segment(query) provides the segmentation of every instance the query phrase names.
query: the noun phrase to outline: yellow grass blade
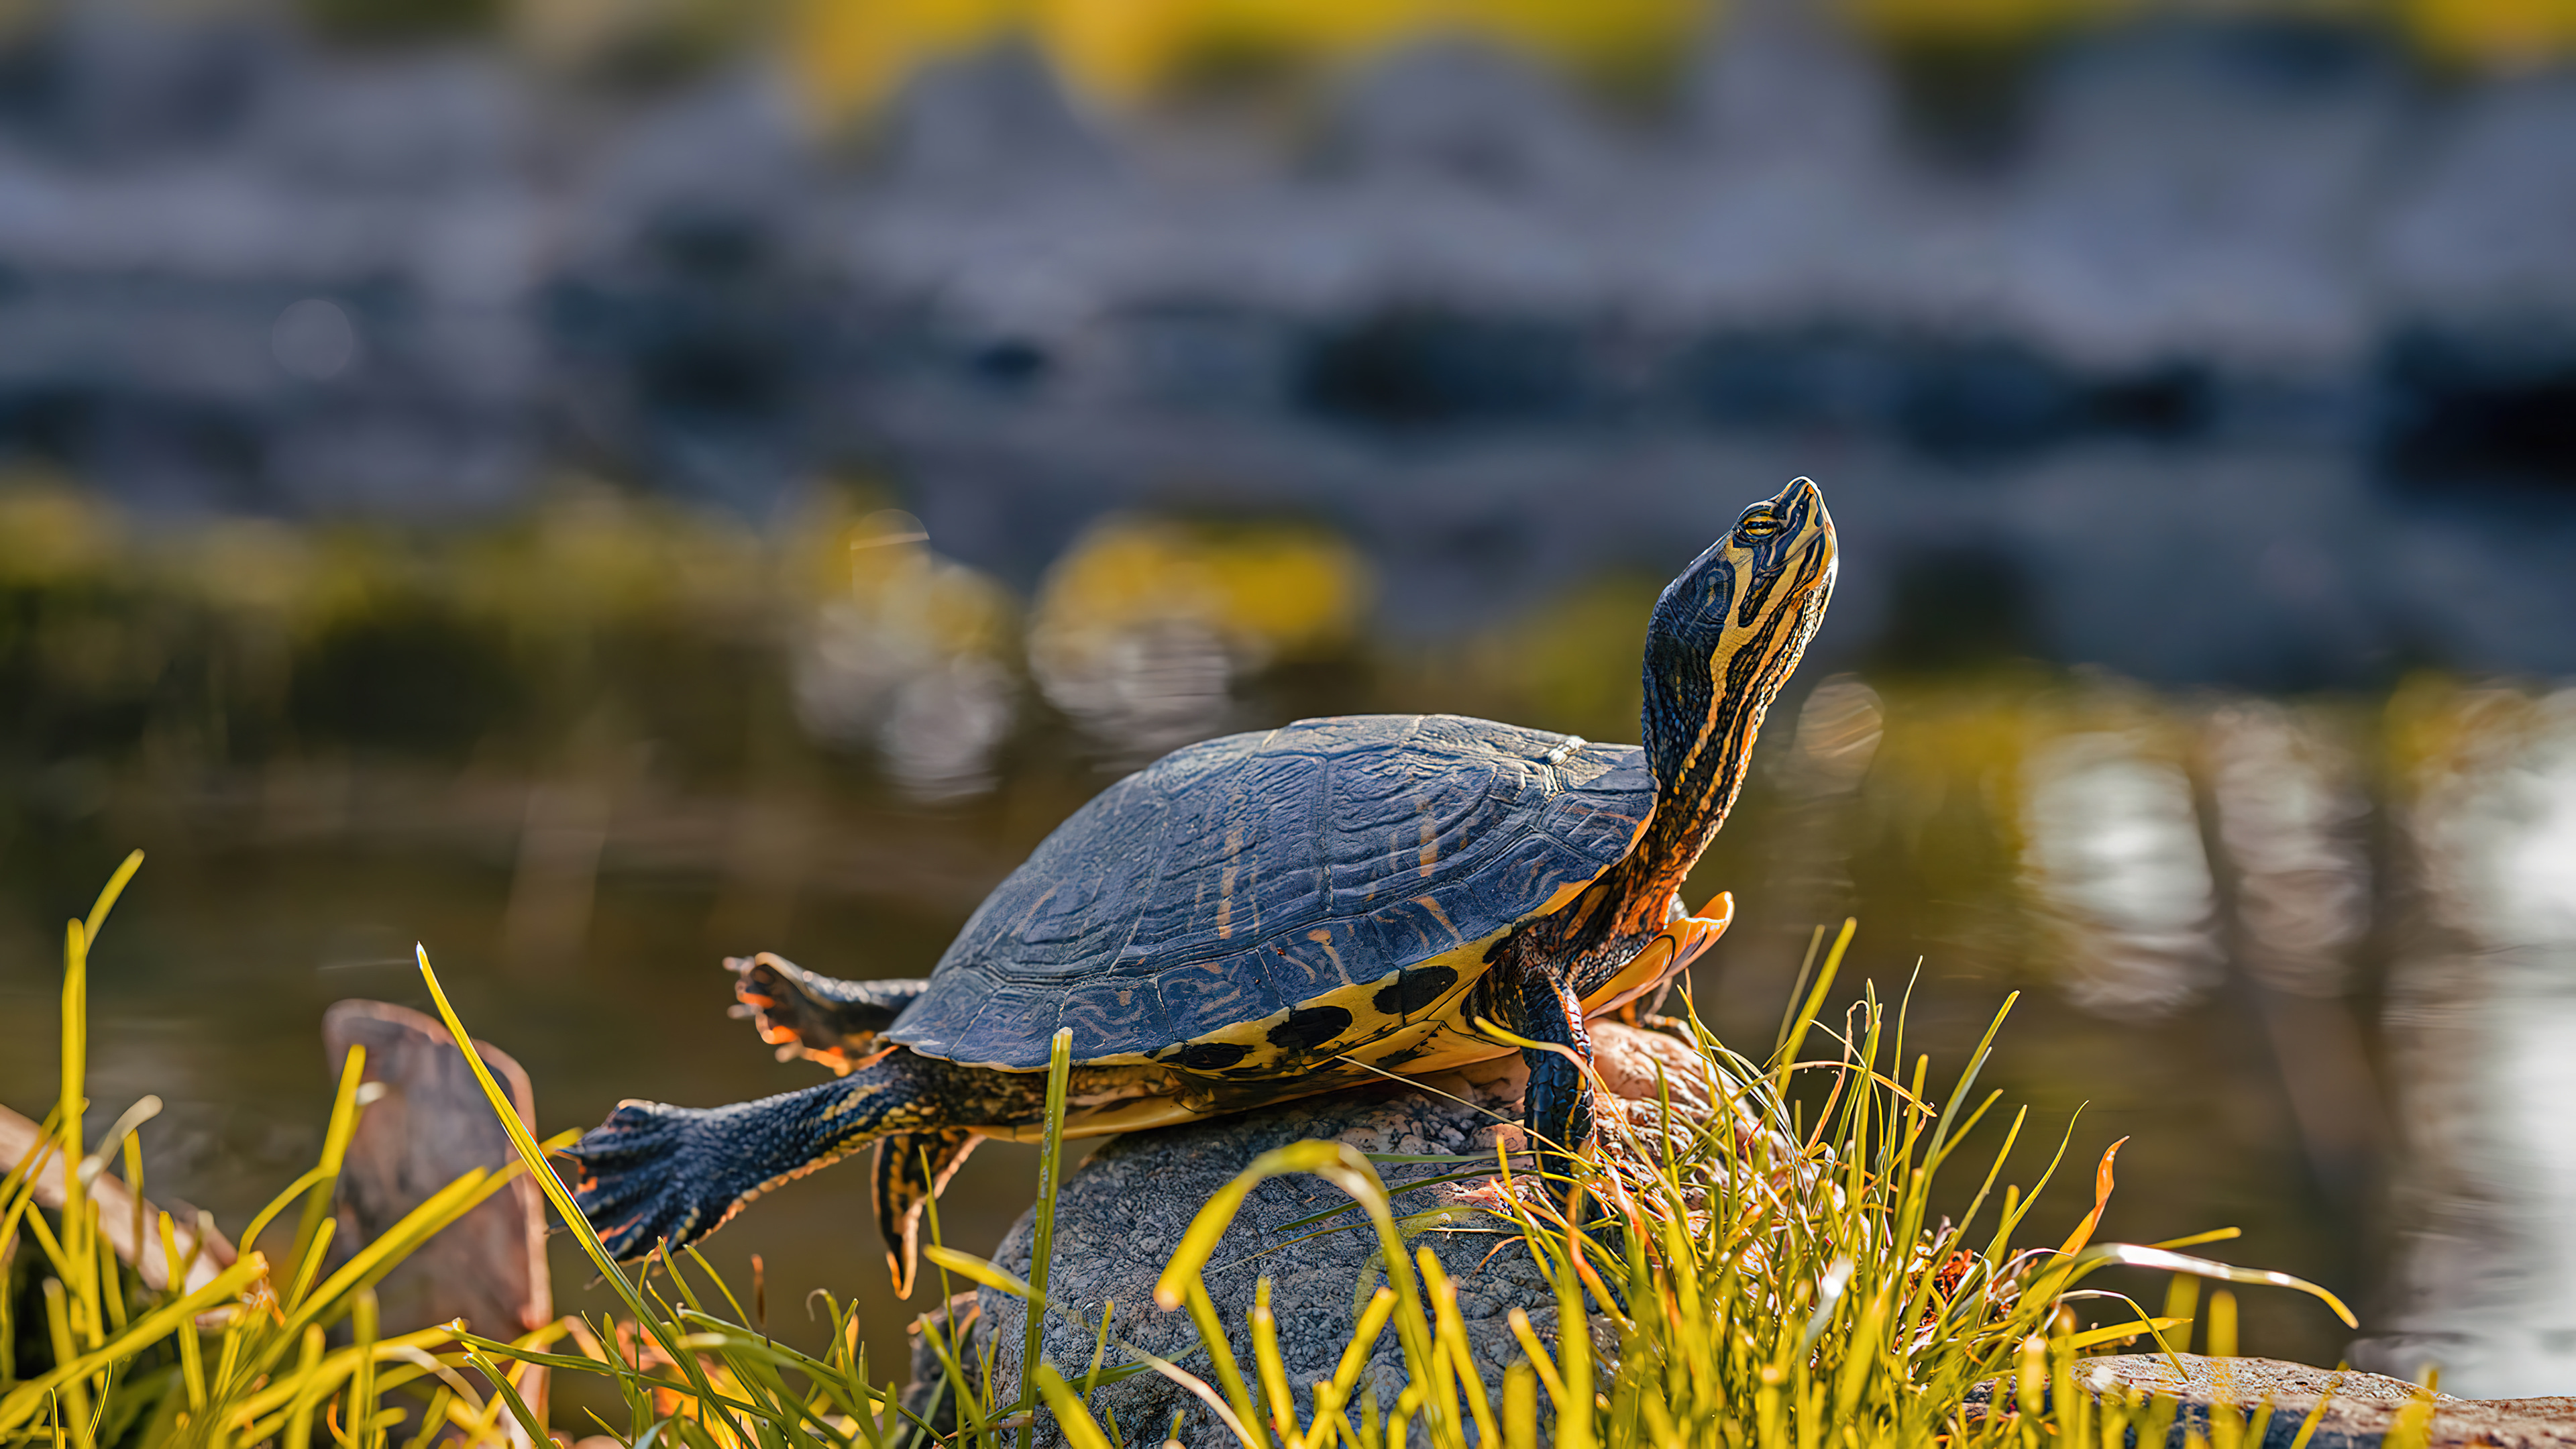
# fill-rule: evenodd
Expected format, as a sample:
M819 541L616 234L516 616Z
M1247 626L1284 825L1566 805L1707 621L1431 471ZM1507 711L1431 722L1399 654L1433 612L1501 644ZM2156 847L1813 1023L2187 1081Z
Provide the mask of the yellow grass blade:
M268 1272L264 1257L249 1253L204 1288L162 1304L134 1321L123 1333L94 1351L76 1356L59 1354L56 1366L43 1375L22 1382L0 1399L0 1434L6 1434L28 1420L56 1388L77 1381L117 1361L134 1356L202 1313L240 1294Z
M2325 1288L2286 1273L2234 1266L2165 1250L2125 1244L2094 1245L2078 1255L2078 1262L2087 1268L2108 1264L2143 1267L2232 1282L2276 1286L2304 1292L2324 1302L2349 1327L2358 1328L2358 1320L2340 1298Z

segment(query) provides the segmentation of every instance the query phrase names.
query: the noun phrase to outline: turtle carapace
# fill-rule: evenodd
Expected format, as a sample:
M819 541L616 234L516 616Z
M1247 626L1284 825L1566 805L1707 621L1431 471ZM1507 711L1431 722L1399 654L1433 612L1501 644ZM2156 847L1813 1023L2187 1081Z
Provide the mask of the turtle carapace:
M1644 642L1643 747L1613 745L1455 715L1316 719L1185 747L1110 787L1067 820L981 904L926 980L836 982L767 956L737 963L737 993L769 1039L833 1065L837 1080L761 1100L704 1110L628 1101L576 1145L578 1203L614 1253L627 1258L704 1237L762 1191L876 1144L875 1203L899 1290L908 1290L919 1211L979 1138L1039 1135L1052 1037L1072 1032L1068 1135L1098 1135L1188 1120L1525 1050L1530 1069L1524 1116L1541 1144L1579 1152L1592 1136L1585 1021L1659 989L1722 933L1733 908L1724 894L1693 915L1676 893L1736 799L1758 727L1823 616L1836 571L1836 535L1817 489L1803 478L1745 513L1658 598ZM1516 1047L1490 1027L1555 1049Z

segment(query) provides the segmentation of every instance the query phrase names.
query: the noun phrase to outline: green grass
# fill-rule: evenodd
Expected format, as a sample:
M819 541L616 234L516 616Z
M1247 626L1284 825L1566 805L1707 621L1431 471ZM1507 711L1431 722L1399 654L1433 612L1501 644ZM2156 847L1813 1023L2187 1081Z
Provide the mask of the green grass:
M389 1430L408 1425L414 1437L443 1425L468 1442L503 1445L502 1406L460 1373L470 1362L439 1330L380 1337L373 1287L406 1253L504 1186L523 1169L468 1172L380 1237L332 1267L333 1193L361 1105L362 1051L353 1049L341 1076L320 1161L256 1216L240 1242L236 1261L190 1291L198 1250L180 1251L177 1227L165 1212L140 1228L160 1243L175 1290L154 1291L113 1252L92 1188L107 1166L121 1158L139 1217L145 1180L132 1130L149 1111L128 1111L102 1141L83 1142L89 951L142 857L138 851L117 872L86 917L67 924L61 1016L62 1092L38 1143L0 1177L0 1251L11 1291L0 1295L0 1444L117 1449L271 1444L308 1449L318 1433L356 1449L385 1444ZM60 1207L39 1207L39 1187L58 1188ZM43 1304L41 1322L16 1311L30 1296Z
M2033 1196L2064 1163L2064 1143L2030 1191L1998 1181L2027 1120L2016 1115L1993 1159L1953 1162L1997 1098L1975 1092L2004 1013L1939 1096L1928 1059L1908 1053L1902 1016L1869 991L1839 1020L1819 1020L1851 934L1848 925L1803 984L1768 1057L1757 1061L1686 1025L1725 1099L1710 1123L1681 1129L1579 1166L1587 1209L1575 1222L1542 1205L1495 1209L1553 1284L1557 1322L1601 1324L1610 1352L1578 1333L1550 1342L1517 1312L1510 1323L1523 1355L1495 1385L1475 1374L1455 1288L1432 1253L1410 1247L1376 1162L1341 1143L1305 1142L1258 1158L1200 1212L1157 1284L1158 1306L1189 1313L1199 1344L1181 1363L1152 1358L1046 1296L1069 1040L1058 1036L1030 1281L934 1243L928 1254L944 1276L1027 1299L1031 1350L1041 1313L1071 1317L1097 1349L1087 1365L1041 1365L1029 1380L1036 1401L1002 1402L991 1392L994 1345L930 1324L954 1444L1026 1449L1043 1418L1080 1449L1159 1443L1161 1426L1117 1426L1086 1407L1097 1384L1145 1372L1167 1375L1247 1448L1714 1445L1729 1449L2007 1449L2163 1442L2175 1406L2076 1392L2084 1355L2190 1326L2199 1277L2297 1287L2351 1316L2322 1288L2177 1252L2225 1233L2145 1247L2091 1241L2113 1182L2111 1153L2095 1168L2095 1211L2060 1232L2026 1222ZM488 1444L536 1421L504 1364L599 1376L623 1402L624 1422L556 1426L650 1449L912 1449L937 1432L900 1406L895 1375L867 1362L849 1305L815 1294L833 1348L816 1357L774 1341L697 1252L658 1255L637 1272L612 1261L479 1057L466 1055L519 1154L508 1172L468 1174L343 1265L326 1273L332 1186L362 1103L356 1054L344 1071L320 1165L286 1189L245 1235L239 1262L193 1292L151 1292L106 1249L84 1175L121 1151L139 1193L140 1160L124 1127L99 1144L80 1140L87 951L136 862L129 861L87 919L69 925L63 1005L64 1087L44 1144L0 1181L0 1254L34 1244L46 1321L16 1324L0 1301L0 1351L27 1333L46 1334L45 1368L22 1380L6 1376L28 1354L0 1352L0 1446L284 1445L422 1449L436 1430ZM511 1344L438 1329L380 1337L371 1286L401 1255L523 1170L531 1172L623 1310L612 1320L567 1320ZM1360 1206L1389 1273L1366 1300L1338 1372L1318 1384L1286 1380L1265 1282L1245 1324L1226 1324L1200 1276L1235 1213L1255 1185L1289 1173L1320 1177ZM2125 1264L2175 1273L2162 1314L2084 1284L2100 1268ZM1390 1403L1362 1390L1361 1367L1392 1332L1407 1381ZM1935 1181L1979 1173L1971 1204L1957 1223L1933 1216ZM2213 1294L2204 1338L2213 1353L2234 1351L2233 1299ZM2208 1449L2260 1442L2263 1424L2219 1414ZM420 970L450 1031L468 1037L423 952ZM44 1172L68 1193L60 1211L34 1206ZM1512 1172L1502 1158L1452 1161L1460 1173ZM1998 1386L1994 1412L1970 1404L1979 1384Z

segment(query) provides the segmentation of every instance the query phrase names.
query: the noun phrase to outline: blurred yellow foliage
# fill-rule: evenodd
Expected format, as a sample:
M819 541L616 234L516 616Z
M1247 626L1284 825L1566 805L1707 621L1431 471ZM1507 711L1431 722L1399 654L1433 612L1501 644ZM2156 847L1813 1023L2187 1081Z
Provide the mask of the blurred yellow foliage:
M573 486L506 530L468 540L456 553L452 576L441 584L470 612L497 619L526 635L559 635L615 620L681 613L714 621L752 616L775 587L762 542L734 520L631 499L603 487Z
M837 535L849 562L851 598L884 628L906 630L943 658L964 655L998 658L1009 648L1016 612L1015 602L999 583L981 572L934 554L912 515L890 510L859 519Z
M1700 0L1362 0L801 0L790 13L788 52L815 108L830 121L864 111L888 97L912 69L1017 32L1036 41L1079 89L1104 100L1131 103L1195 71L1252 58L1293 70L1323 70L1352 63L1414 38L1439 33L1476 35L1527 48L1591 75L1627 75L1679 54L1703 24L1710 6Z
M1352 638L1368 599L1365 565L1346 544L1330 536L1293 527L1195 526L1163 520L1123 519L1099 525L1049 572L1035 610L1034 629L1053 636L1104 635L1175 619L1197 623L1216 633L1237 657L1253 667L1283 657L1309 655L1339 647Z
M787 57L811 104L829 120L869 108L892 93L909 73L923 65L988 42L1025 20L1027 7L1016 0L799 0L787 10Z
M181 568L192 578L200 595L213 607L227 612L280 618L293 614L312 590L315 564L310 537L284 524L264 519L223 519L208 525L182 557Z
M855 488L822 493L784 533L785 559L778 581L792 600L868 621L868 628L900 635L906 643L945 658L964 656L1001 658L1013 645L1019 607L1006 588L991 576L937 554L920 519L899 509L869 507L883 498L872 488Z
M1661 586L1648 576L1611 575L1577 587L1538 610L1475 637L1448 662L1430 661L1443 689L1459 689L1460 702L1442 707L1603 740L1626 741L1637 739L1643 698L1641 655L1648 620Z
M2422 50L2447 62L2509 66L2534 64L2576 51L2576 0L2237 0L2216 5L2206 0L1845 0L1849 14L1866 33L1895 42L1978 45L2016 42L2057 31L2160 12L2186 14L2231 13L2303 16L2361 24L2394 23Z
M2410 805L2457 778L2518 758L2549 723L2541 698L2530 690L2499 683L2469 683L2439 673L2419 672L2408 676L2391 694L2385 707L2385 784L2391 797Z
M2432 54L2452 62L2497 65L2527 65L2576 52L2576 0L2405 0L2401 10L2406 26L2417 43Z
M27 587L58 587L83 576L103 571L116 559L123 543L114 513L88 496L64 487L31 481L0 489L0 585Z
M1725 7L1705 0L1211 0L797 0L787 13L787 52L818 114L834 122L873 108L921 65L1019 33L1034 40L1083 92L1114 103L1132 103L1191 74L1249 62L1308 73L1345 67L1413 39L1443 33L1477 36L1520 47L1593 77L1627 76L1668 66ZM2240 0L2216 7L2203 0L1839 0L1844 13L1863 32L1892 43L2000 45L2158 10L2200 14L2215 9L2331 17L2365 23L2395 19L2424 48L2447 59L2478 62L2528 61L2566 53L2576 44L2576 0Z

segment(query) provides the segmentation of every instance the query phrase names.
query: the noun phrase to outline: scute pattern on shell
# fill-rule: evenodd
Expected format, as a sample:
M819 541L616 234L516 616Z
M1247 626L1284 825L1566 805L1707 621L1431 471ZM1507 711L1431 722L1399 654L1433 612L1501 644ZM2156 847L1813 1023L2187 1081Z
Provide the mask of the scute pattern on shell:
M972 917L935 969L930 989L891 1029L890 1038L931 1056L1021 1070L1043 1069L1054 1030L1072 1026L1076 1062L1157 1051L1372 981L1502 931L1623 857L1652 808L1654 787L1641 750L1477 719L1433 715L1330 717L1189 746L1110 787L1057 829Z

